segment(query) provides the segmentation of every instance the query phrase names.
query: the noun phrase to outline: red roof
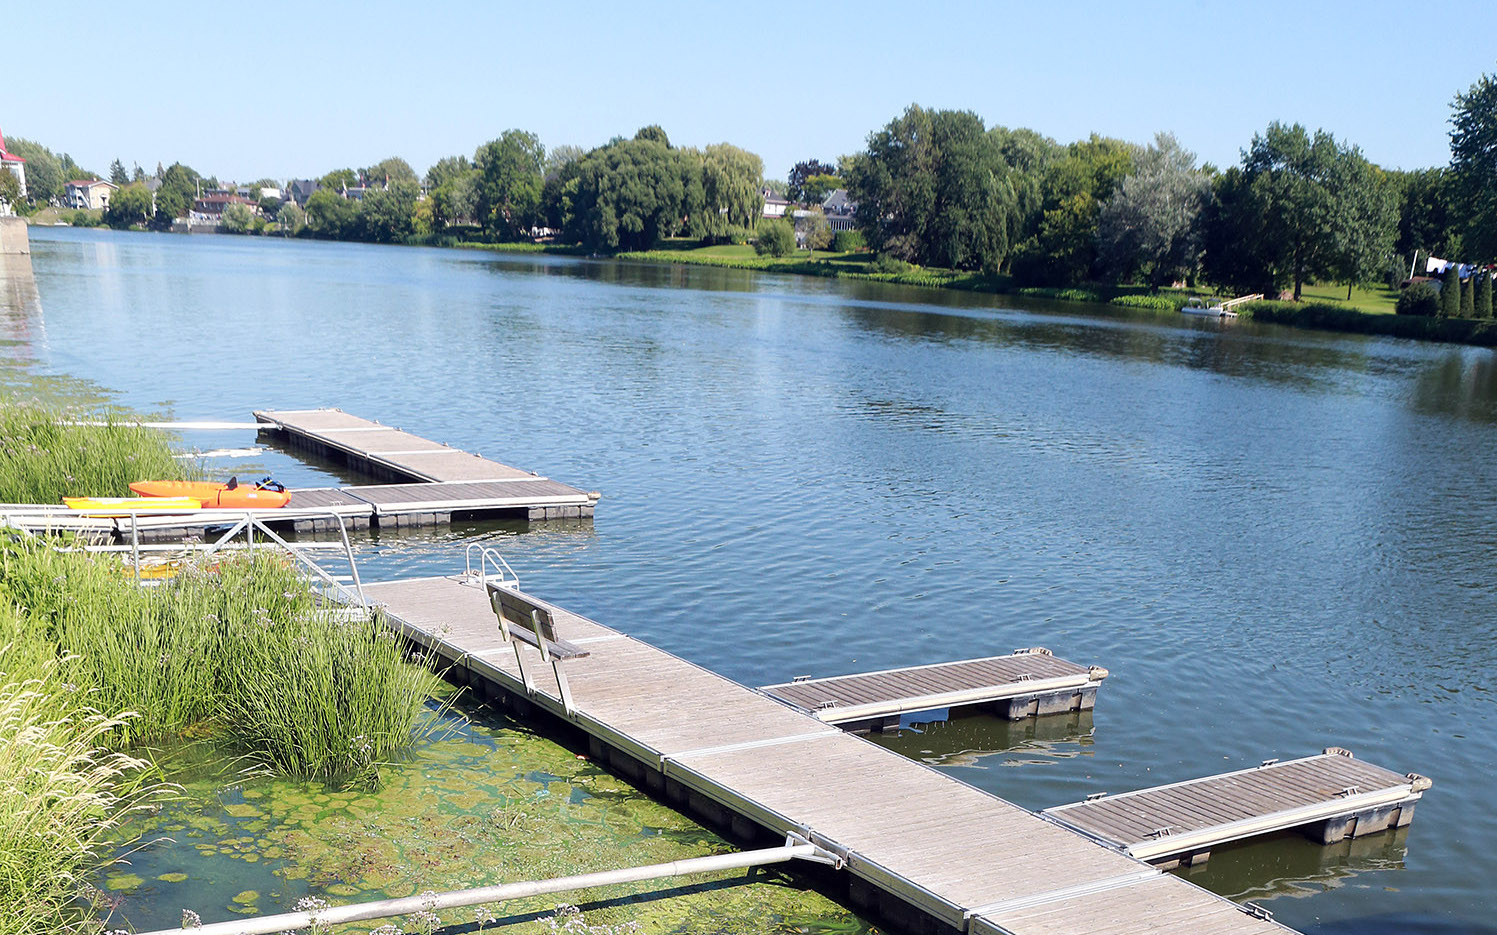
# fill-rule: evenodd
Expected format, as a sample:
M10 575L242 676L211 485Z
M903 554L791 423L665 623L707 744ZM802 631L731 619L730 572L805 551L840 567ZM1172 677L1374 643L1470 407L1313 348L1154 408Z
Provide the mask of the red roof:
M7 151L5 147L3 133L0 133L0 161L13 162L19 162L24 163L26 160Z

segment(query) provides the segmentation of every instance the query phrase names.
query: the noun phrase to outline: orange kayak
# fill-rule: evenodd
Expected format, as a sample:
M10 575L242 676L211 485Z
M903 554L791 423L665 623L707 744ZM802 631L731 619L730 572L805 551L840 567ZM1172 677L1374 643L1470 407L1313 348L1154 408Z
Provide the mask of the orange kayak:
M292 494L277 486L262 486L251 484L181 481L140 481L129 484L131 490L145 497L189 497L201 501L203 509L264 509L285 507L289 502Z

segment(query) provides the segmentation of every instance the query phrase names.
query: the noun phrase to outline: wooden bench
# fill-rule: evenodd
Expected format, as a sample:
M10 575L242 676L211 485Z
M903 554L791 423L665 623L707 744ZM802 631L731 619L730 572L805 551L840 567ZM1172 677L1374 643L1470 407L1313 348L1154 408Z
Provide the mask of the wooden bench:
M550 662L558 685L560 699L567 713L572 714L574 707L563 665L566 660L589 656L588 651L559 637L556 633L554 618L549 608L498 582L489 582L487 586L491 606L496 616L503 640L513 644L521 677L527 693L534 694L537 690L521 644L531 647Z

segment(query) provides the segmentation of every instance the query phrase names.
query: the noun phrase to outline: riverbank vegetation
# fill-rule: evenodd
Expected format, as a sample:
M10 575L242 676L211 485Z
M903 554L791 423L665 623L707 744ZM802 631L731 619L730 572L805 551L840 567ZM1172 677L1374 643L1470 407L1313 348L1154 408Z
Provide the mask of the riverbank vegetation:
M245 767L339 786L375 784L382 766L398 756L433 723L427 703L435 677L405 659L403 644L368 618L329 609L287 558L271 553L217 559L210 568L188 568L161 586L143 588L112 555L63 550L79 541L0 529L0 932L94 931L92 890L85 885L120 844L115 835L128 813L167 792L151 762L155 744L208 743ZM120 421L60 426L58 410L0 398L0 494L8 501L52 502L63 492L121 490L131 480L187 475L162 434Z
M299 202L269 196L225 209L224 228L238 232L437 245L545 242L587 254L658 260L682 237L705 247L763 242L763 257L785 272L887 277L912 284L993 291L1033 288L1102 292L1139 286L1173 301L1170 287L1317 302L1368 312L1394 311L1399 286L1434 256L1481 266L1497 261L1497 169L1490 155L1497 132L1497 78L1485 75L1453 101L1450 165L1402 172L1376 166L1352 143L1328 132L1274 121L1248 141L1236 166L1203 165L1168 132L1145 144L1098 136L1062 144L1033 129L990 126L973 112L912 107L869 134L865 148L830 163L811 158L793 166L786 183L763 180L760 157L731 143L679 148L658 125L589 149L566 144L547 149L535 134L512 128L467 155L443 157L423 177L397 156L364 168L336 169L305 185ZM194 192L219 183L179 164L158 170L154 215L143 216L143 172L130 176L118 160L110 176L125 184L105 220L122 225L163 227L189 210ZM817 264L814 254L832 234L819 199L843 191L840 253L851 252L858 237L877 258L859 270ZM14 140L13 149L38 162L33 205L45 205L67 160L30 141ZM780 219L762 219L765 192L787 194L809 208L794 219L799 243L790 246ZM1485 316L1467 269L1449 301L1441 304L1440 316L1478 320ZM682 261L730 265L712 255L696 254ZM1463 332L1430 326L1429 333Z

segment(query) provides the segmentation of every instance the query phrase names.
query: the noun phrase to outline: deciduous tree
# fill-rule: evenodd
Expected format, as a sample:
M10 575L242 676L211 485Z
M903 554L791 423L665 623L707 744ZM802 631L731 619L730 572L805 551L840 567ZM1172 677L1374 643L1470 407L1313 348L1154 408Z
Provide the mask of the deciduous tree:
M1459 198L1458 206L1465 247L1471 257L1485 261L1497 258L1497 76L1484 74L1466 92L1458 94L1453 102L1450 137L1452 175Z
M1018 209L1008 167L994 137L988 134L980 118L971 112L927 110L913 104L899 117L869 136L867 150L849 162L845 174L850 195L858 205L856 217L872 248L902 260L936 266L997 271L1013 246L1010 238Z
M112 194L110 202L104 213L104 220L110 227L118 229L127 229L133 226L145 224L152 214L152 195L142 184L128 184Z
M65 181L61 162L50 150L38 143L22 138L6 138L6 149L26 160L27 198L35 204L45 205L62 197Z
M787 197L791 202L802 203L807 199L805 187L810 178L821 176L837 176L839 167L814 159L795 163L788 174Z
M478 170L476 201L477 218L486 230L501 237L513 238L526 234L539 218L545 151L536 134L514 129L504 131L501 137L479 147L472 161Z
M367 191L362 200L360 212L363 238L380 243L400 242L414 232L414 215L420 188L412 178L392 182L387 188L377 188Z
M1211 187L1206 175L1196 167L1194 154L1182 148L1172 134L1158 133L1152 146L1139 155L1133 173L1124 178L1116 193L1102 204L1098 219L1099 256L1105 269L1116 279L1128 280L1139 274L1156 286L1194 275L1197 270L1201 251L1199 217Z

